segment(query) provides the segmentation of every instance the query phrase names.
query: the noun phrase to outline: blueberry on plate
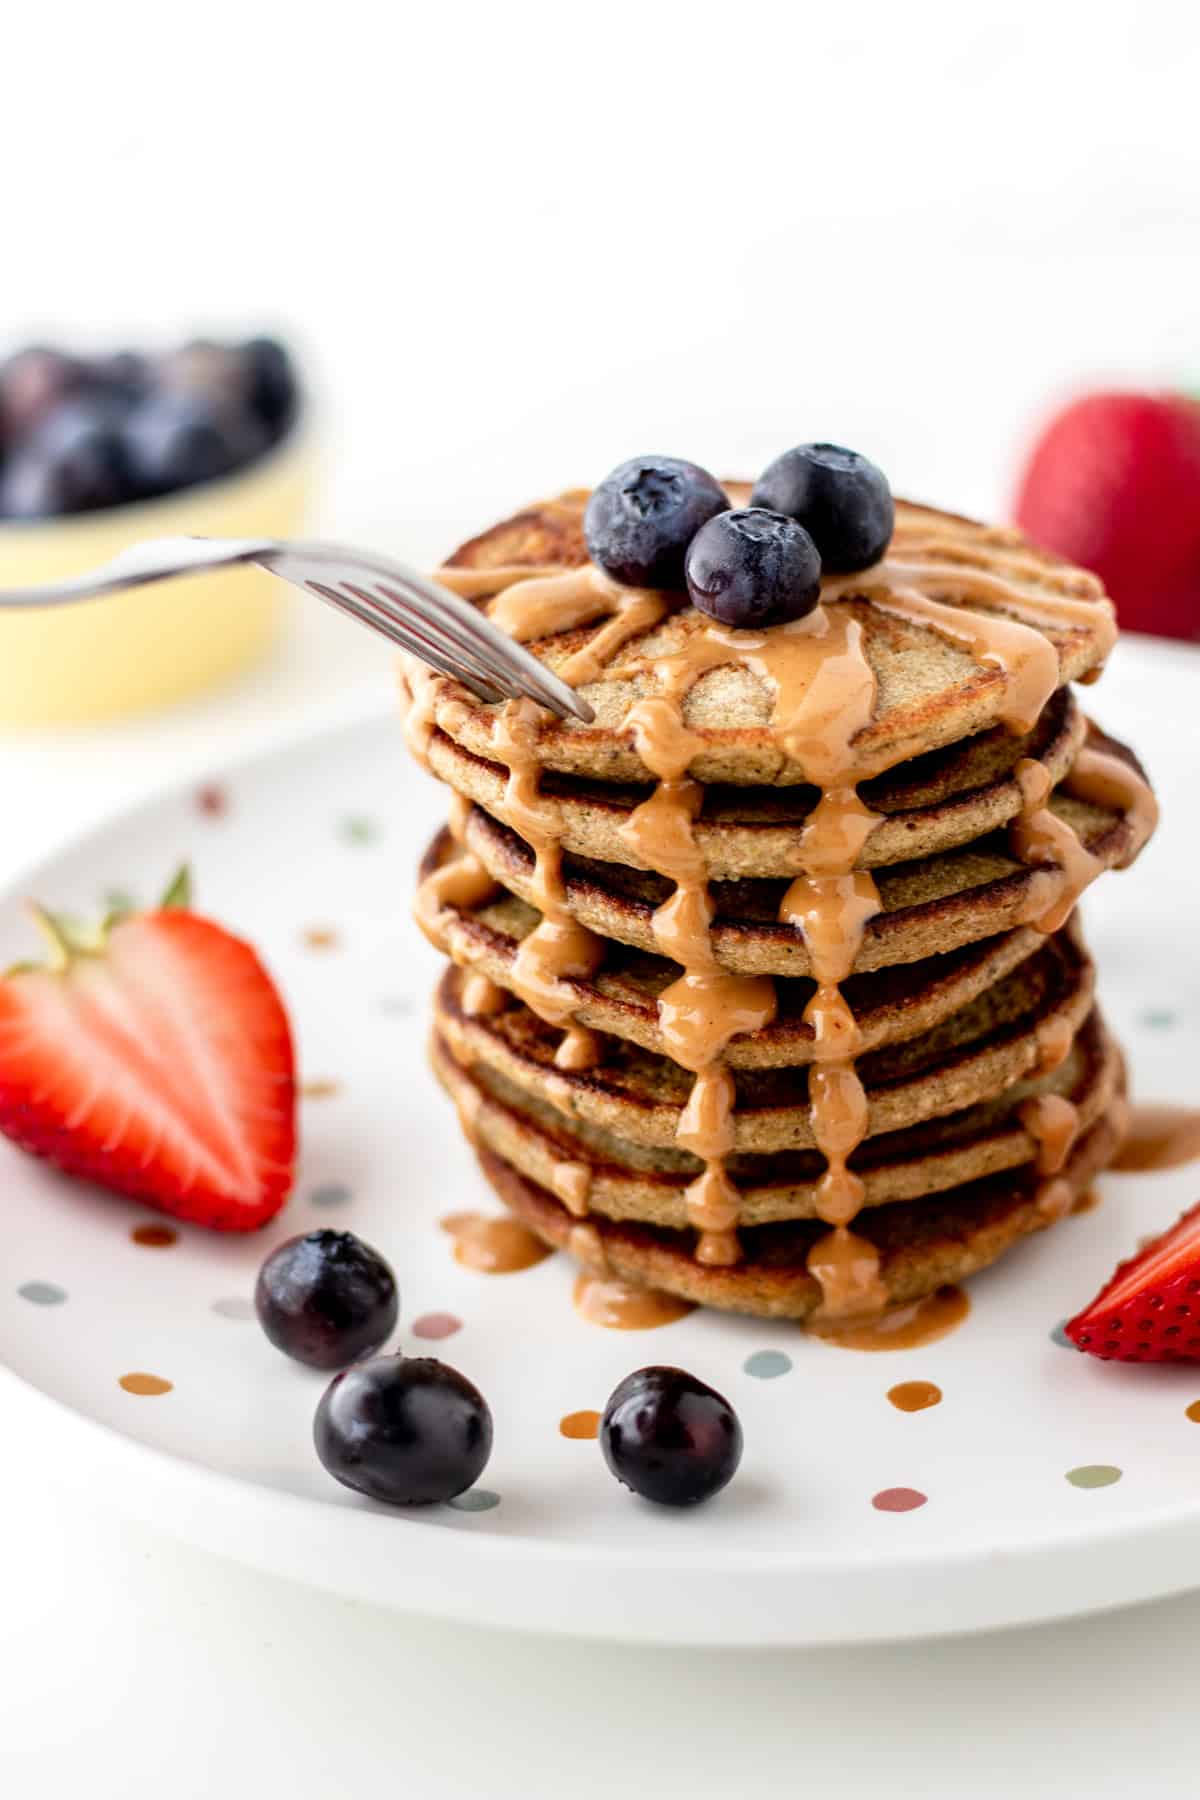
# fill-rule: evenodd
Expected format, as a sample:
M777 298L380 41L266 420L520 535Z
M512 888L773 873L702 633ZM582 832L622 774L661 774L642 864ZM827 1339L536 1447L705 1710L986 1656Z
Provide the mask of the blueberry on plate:
M752 493L751 504L788 515L805 527L816 545L826 572L856 572L879 560L892 536L895 509L887 478L874 464L858 453L834 445L819 443L797 446L777 458L761 476Z
M147 496L164 494L226 476L249 461L265 447L264 429L245 412L195 391L166 389L154 392L128 415L124 428L130 461L141 492Z
M724 1397L689 1373L673 1367L655 1366L639 1370L625 1378L613 1392L602 1416L599 1437L606 1464L620 1482L642 1497L663 1505L684 1506L696 1504L718 1493L733 1477L742 1456L743 1436L736 1413Z
M686 578L689 595L696 608L729 626L751 628L782 624L801 618L816 607L820 593L821 559L808 532L793 519L761 507L725 512L713 518L695 535L686 557Z
M670 457L642 456L623 463L601 482L588 501L583 524L590 558L616 580L630 586L678 590L684 587L684 563L688 546L698 530L711 518L729 508L728 497L712 476L693 463Z
M379 1501L402 1506L446 1502L472 1486L483 1472L492 1450L493 1426L489 1407L474 1385L454 1369L432 1358L408 1358L397 1355L377 1358L336 1375L318 1405L314 1422L314 1444L323 1467L341 1483Z
M323 1229L291 1238L277 1248L263 1263L256 1283L255 1308L261 1326L272 1344L296 1360L323 1370L342 1368L379 1348L395 1327L399 1305L397 1287L391 1268L379 1253L352 1233Z

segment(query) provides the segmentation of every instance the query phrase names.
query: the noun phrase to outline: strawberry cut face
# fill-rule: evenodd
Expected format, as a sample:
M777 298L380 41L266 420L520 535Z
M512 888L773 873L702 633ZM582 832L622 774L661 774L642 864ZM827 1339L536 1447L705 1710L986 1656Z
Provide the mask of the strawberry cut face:
M288 1019L279 995L253 949L214 923L186 911L170 909L130 917L114 926L101 947L68 955L64 968L20 969L0 981L0 1129L21 1147L56 1164L61 1170L189 1221L224 1230L248 1230L267 1222L284 1203L292 1184L296 1149L294 1052Z
M1095 1300L1065 1327L1066 1334L1078 1348L1101 1359L1145 1362L1200 1361L1200 1204L1185 1214L1174 1226L1121 1266Z

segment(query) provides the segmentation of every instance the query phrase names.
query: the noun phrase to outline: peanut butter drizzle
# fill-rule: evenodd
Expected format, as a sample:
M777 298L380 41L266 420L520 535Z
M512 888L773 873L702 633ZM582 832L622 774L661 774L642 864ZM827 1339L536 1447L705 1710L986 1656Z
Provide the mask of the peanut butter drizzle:
M414 903L414 916L423 933L435 948L440 948L439 921L442 911L448 907L470 910L481 905L496 891L498 885L479 860L469 852L465 852L433 871L419 885Z
M493 1017L506 1010L509 1000L507 992L482 973L474 972L466 976L462 985L461 996L462 1011L470 1017Z
M664 660L656 671L662 691L635 704L627 719L640 757L657 781L651 796L633 811L619 830L635 861L675 882L674 894L653 914L652 927L658 948L683 971L657 999L658 1020L667 1054L696 1077L676 1132L677 1143L703 1161L703 1171L683 1194L689 1221L698 1234L695 1254L700 1263L726 1267L741 1259L737 1231L741 1200L724 1164L734 1145L735 1086L722 1057L732 1038L767 1026L776 1017L777 995L772 978L737 976L718 967L709 934L713 910L705 859L693 829L703 801L703 787L685 774L701 740L683 724L682 707L686 692L702 672L706 653L696 660L684 653ZM727 660L729 651L719 645L716 659Z
M1019 1121L1037 1145L1035 1164L1036 1173L1043 1176L1057 1175L1063 1168L1079 1131L1079 1118L1077 1106L1063 1095L1045 1094L1030 1098L1022 1103L1018 1111Z
M1122 758L1087 744L1079 752L1063 784L1066 791L1080 800L1125 814L1131 833L1131 845L1118 866L1128 867L1157 826L1159 810L1154 794L1142 776Z
M1200 1110L1180 1105L1144 1104L1133 1107L1127 1134L1110 1167L1117 1172L1148 1172L1179 1167L1200 1159Z
M1069 1018L1060 1013L1038 1021L1035 1027L1035 1040L1037 1048L1037 1060L1033 1073L1036 1077L1048 1075L1060 1067L1070 1053L1074 1040L1074 1030Z
M566 1031L554 1054L555 1065L561 1070L573 1072L583 1072L598 1066L603 1057L602 1042L599 1034L584 1026L570 1025Z
M554 1194L575 1217L581 1218L587 1214L587 1205L592 1179L591 1165L583 1161L563 1160L555 1163L552 1171L550 1185Z
M550 1248L518 1220L507 1217L490 1217L472 1212L450 1214L440 1221L442 1227L454 1240L454 1255L458 1262L479 1272L494 1274L515 1272L534 1266L552 1254Z
M1104 865L1086 847L1073 827L1049 808L1052 779L1044 764L1032 758L1020 758L1014 772L1022 797L1021 810L1010 826L1009 841L1017 859L1035 871L1029 898L1020 921L1046 934L1056 932L1070 915L1083 892L1102 871Z
M869 1105L855 1065L862 1034L841 991L880 903L874 879L855 867L878 820L856 790L901 757L866 753L854 745L873 718L877 688L854 613L830 601L856 597L960 644L1004 679L1000 718L1014 733L1030 731L1060 680L1058 651L1039 627L1088 628L1105 656L1116 633L1113 610L1093 577L1071 573L1068 592L1018 586L1020 579L1049 580L1045 567L1002 531L958 542L951 527L940 538L911 521L897 532L890 556L864 575L827 579L817 611L793 625L756 633L706 624L677 654L629 663L608 678L653 673L659 691L632 707L627 723L656 788L621 827L634 862L674 882L674 892L653 916L655 942L683 973L659 998L659 1023L668 1054L696 1077L676 1136L705 1166L686 1194L700 1261L735 1261L740 1198L724 1167L734 1143L734 1085L722 1056L732 1037L764 1027L776 1014L773 980L732 976L718 967L709 934L714 911L705 861L694 831L704 791L686 772L703 740L682 722L685 694L707 670L730 662L755 670L775 694L775 725L781 745L821 792L798 840L797 873L779 915L803 934L817 990L804 1013L816 1039L808 1090L814 1136L826 1159L817 1211L832 1228L810 1251L809 1267L823 1288L817 1324L880 1312L888 1300L875 1247L848 1229L863 1203L863 1185L847 1163L869 1129ZM553 575L544 570L441 571L441 578L473 598L492 597L489 615L522 642L608 619L556 672L579 687L600 680L624 644L656 626L679 597L621 588L588 566ZM519 701L504 707L493 742L510 772L501 816L529 842L535 856L534 898L544 918L519 951L517 993L552 1023L566 1023L572 1009L558 985L563 974L594 972L592 934L569 926L559 848L537 804L536 731ZM1024 759L1022 814L1013 829L1023 859L1040 865L1030 905L1042 930L1056 930L1099 865L1048 809L1049 778L1039 764ZM1129 782L1124 767L1084 765L1080 779L1094 796ZM569 1247L586 1261L604 1253L593 1226L575 1226ZM1071 1038L1048 1032L1038 1043L1047 1069L1068 1053ZM426 707L418 698L410 714L410 741L426 731ZM920 587L981 603L978 609L948 604Z

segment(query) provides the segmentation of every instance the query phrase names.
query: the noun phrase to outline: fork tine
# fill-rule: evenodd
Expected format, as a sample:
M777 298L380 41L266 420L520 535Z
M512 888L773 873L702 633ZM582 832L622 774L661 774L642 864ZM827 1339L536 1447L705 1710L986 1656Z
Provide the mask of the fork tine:
M448 627L452 623L486 660L488 669L504 668L519 680L522 690L561 715L569 713L587 724L594 716L591 708L573 690L494 625L477 607L437 584L409 572L389 568L375 579L381 588L386 580L393 599L402 597L426 615L433 610Z
M432 618L427 611L419 611L404 600L390 594L380 583L377 589L363 587L343 578L340 586L365 605L384 614L392 623L440 649L443 655L453 663L464 679L470 676L510 697L516 697L522 690L507 671L498 670L457 634L445 628L440 620Z
M369 608L333 587L309 578L304 583L305 587L336 608L385 638L395 646L432 665L449 677L461 680L486 703L497 703L505 698L505 694L495 686L463 671L462 665L401 622L391 618L378 608Z

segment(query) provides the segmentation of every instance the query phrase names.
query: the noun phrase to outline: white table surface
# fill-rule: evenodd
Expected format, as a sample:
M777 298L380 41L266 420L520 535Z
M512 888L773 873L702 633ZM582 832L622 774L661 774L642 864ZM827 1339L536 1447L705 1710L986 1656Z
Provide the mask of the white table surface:
M623 1780L648 1781L657 1796L710 1796L781 1783L858 1795L993 1796L1127 1795L1135 1779L1169 1795L1186 1791L1183 1769L1195 1767L1195 1686L1200 1667L1200 1596L1047 1628L923 1645L806 1653L688 1653L591 1646L461 1629L356 1606L222 1562L52 1491L39 1478L39 1442L6 1443L0 1418L0 1792L41 1800L86 1792L94 1800L254 1794L258 1781L289 1800L353 1792L361 1779L425 1800L446 1796L610 1795ZM0 781L6 798L0 881L88 821L177 776L194 777L302 718L346 710L388 690L387 657L318 609L304 610L281 659L252 682L165 718L45 741L0 737Z

